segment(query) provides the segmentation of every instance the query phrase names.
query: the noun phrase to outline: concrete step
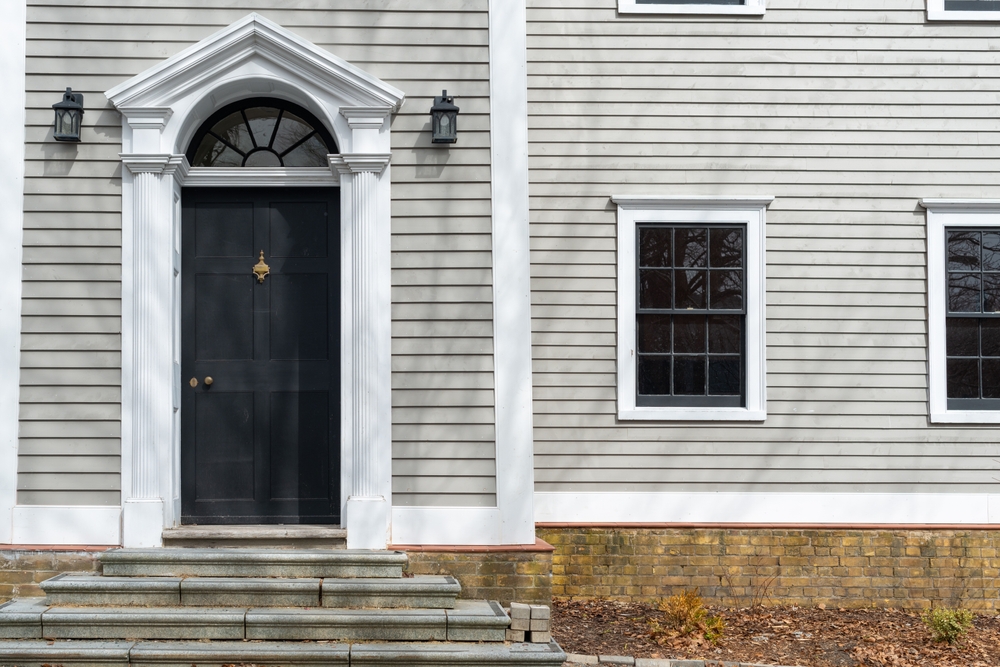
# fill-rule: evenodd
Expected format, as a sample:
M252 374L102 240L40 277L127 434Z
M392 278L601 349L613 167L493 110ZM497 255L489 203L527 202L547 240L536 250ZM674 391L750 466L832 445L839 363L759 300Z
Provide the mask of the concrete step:
M165 547L226 548L311 548L342 549L346 548L346 530L338 526L316 525L191 525L166 529L161 532Z
M0 641L0 664L15 664L21 667L42 667L46 665L64 665L68 667L123 667L127 665L138 667L219 667L244 664L259 667L338 666L391 667L559 667L567 656L556 644L520 644L502 645L458 644L369 644L242 642L215 641L209 642L61 641L27 640L23 641Z
M49 607L41 600L17 600L0 607L0 639L150 639L243 640L464 641L502 642L510 620L497 602L475 601L457 601L454 609L339 609L215 607Z
M417 576L398 580L366 578L346 579L322 579L322 606L329 608L396 608L415 607L433 609L455 609L457 595L462 591L459 582L451 576Z
M64 573L41 583L50 605L102 606L203 606L377 608L413 608L452 609L460 589L458 582L450 576L424 576L397 579L359 578L352 579L216 577L119 577Z
M494 602L457 600L454 609L410 609L388 610L366 609L250 609L246 618L246 638L265 640L319 640L323 639L367 641L468 641L503 642L510 619L499 605Z
M156 548L152 549L117 549L101 553L104 574L108 576L249 577L322 578L326 577L369 578L401 578L407 558L405 553L393 551L268 549L232 548Z

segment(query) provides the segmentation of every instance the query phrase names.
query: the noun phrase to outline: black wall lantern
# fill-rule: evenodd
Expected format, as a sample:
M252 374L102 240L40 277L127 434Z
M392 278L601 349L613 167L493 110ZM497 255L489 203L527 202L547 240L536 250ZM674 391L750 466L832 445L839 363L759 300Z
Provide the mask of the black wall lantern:
M71 88L67 87L61 102L52 105L55 113L54 130L54 137L57 141L72 142L79 142L83 112L83 95L79 93L73 93Z
M460 107L454 106L454 96L448 96L447 91L443 90L442 95L435 98L434 104L431 109L432 125L432 143L457 143L457 117Z

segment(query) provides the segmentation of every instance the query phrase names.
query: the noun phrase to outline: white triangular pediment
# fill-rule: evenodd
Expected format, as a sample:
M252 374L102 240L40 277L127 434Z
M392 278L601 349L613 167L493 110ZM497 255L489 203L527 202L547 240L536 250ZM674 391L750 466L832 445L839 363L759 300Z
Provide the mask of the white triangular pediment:
M140 74L104 93L116 108L169 107L174 101L188 96L194 88L211 88L212 83L228 73L255 61L271 74L284 72L296 79L305 80L334 94L344 105L386 108L392 112L398 109L404 98L403 92L257 14L253 12L247 16Z

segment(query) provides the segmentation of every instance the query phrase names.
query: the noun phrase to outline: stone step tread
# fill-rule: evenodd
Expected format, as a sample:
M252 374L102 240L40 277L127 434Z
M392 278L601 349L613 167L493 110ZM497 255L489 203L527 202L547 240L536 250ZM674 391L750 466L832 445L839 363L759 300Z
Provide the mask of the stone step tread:
M283 539L346 539L347 531L339 526L317 525L188 525L179 527L163 529L162 534L163 539L182 540L208 539L231 540Z
M43 600L15 600L0 607L0 638L9 639L53 638L60 639L210 639L315 640L452 641L502 641L510 619L497 602L458 600L454 609L363 609L212 607L48 607Z
M135 549L131 548L109 550L100 555L104 573L110 576L205 576L228 577L345 577L400 578L408 557L403 552L335 549L193 548L169 547L165 548Z
M289 549L294 548L316 548L343 549L346 545L346 530L337 525L188 525L162 530L162 537L165 547L228 547L243 548L266 547Z
M16 641L0 641L0 664L14 663L22 667L39 667L53 664L98 667L105 665L197 665L204 667L238 664L252 664L260 667L310 665L365 665L372 667L386 665L438 667L442 665L477 667L494 667L520 665L535 667L560 667L567 656L557 644L472 644L428 643L366 644L265 642L113 641L72 641L20 640Z
M65 573L41 583L51 605L118 606L231 606L374 607L378 608L407 607L452 608L461 586L452 576L425 575L408 578L366 578L198 577L123 577Z

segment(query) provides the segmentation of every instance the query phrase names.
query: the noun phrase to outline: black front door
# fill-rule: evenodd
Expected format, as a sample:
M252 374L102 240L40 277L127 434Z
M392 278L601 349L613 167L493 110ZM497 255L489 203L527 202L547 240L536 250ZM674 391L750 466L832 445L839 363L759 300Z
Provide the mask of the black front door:
M339 393L339 191L333 188L209 189L192 188L183 191L181 278L182 282L181 455L182 519L184 523L339 523L340 398ZM260 277L253 268L266 263L270 273Z

